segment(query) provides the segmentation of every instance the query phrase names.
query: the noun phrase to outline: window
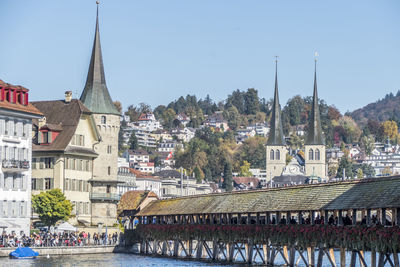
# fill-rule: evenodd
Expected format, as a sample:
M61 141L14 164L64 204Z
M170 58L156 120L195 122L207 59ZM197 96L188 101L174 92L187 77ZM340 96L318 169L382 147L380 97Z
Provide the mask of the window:
M280 151L278 148L276 151L276 160L280 160Z
M110 154L112 153L112 146L110 145L108 145L107 149L107 153Z
M270 159L273 160L274 160L274 152L273 148L270 152Z
M15 173L12 178L12 189L15 190L19 189L19 178Z
M46 157L45 159L44 157L44 162L45 168L49 169L53 168L54 164L54 158L50 157Z
M320 151L321 150L317 149L315 151L315 160L320 160Z
M106 116L101 116L101 124L106 124Z
M109 165L108 170L108 175L111 175L111 167Z
M309 152L309 160L313 160L314 158L314 153L313 149L310 149Z
M111 191L111 187L112 186L108 185L106 187L106 193L110 193Z
M64 188L67 192L69 189L69 179L67 178L65 178L64 183Z
M51 178L45 178L45 190L48 190L53 188L53 179Z

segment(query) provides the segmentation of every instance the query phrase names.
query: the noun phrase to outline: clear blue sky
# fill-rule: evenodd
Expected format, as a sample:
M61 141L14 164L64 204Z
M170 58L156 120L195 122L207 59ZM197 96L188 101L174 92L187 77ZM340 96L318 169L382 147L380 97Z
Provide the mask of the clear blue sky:
M107 83L112 99L121 101L125 109L130 104L147 103L154 107L159 104L166 104L182 95L193 94L203 99L208 93L215 100L222 100L235 89L257 88L260 96L268 99L273 96L274 56L279 55L279 80L281 105L297 93L303 96L312 94L314 50L319 52L318 75L319 96L337 107L343 112L361 107L382 97L387 93L400 90L400 1L355 1L341 0L331 1L203 0L199 1L175 0L118 1L102 0L100 6L100 32ZM81 94L86 78L94 34L96 7L95 0L41 1L0 0L0 79L10 83L23 85L31 90L31 100L61 99L67 89Z

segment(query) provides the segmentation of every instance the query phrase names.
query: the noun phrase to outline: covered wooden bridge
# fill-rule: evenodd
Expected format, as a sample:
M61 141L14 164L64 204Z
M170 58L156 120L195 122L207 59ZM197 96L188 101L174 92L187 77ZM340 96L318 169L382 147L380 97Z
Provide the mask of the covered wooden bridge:
M199 259L206 258L217 260L235 261L239 258L248 263L257 262L273 265L279 255L287 265L292 266L302 263L306 266L321 266L324 257L335 267L337 263L333 249L340 249L339 266L346 266L346 250L351 252L350 266L355 266L357 257L363 266L399 266L398 254L400 241L400 177L393 177L357 180L250 191L205 195L153 201L137 214L140 222L136 232L141 238L143 252L162 254L166 255L191 257ZM368 263L364 254L366 250L371 251ZM318 260L315 261L314 250L318 250Z

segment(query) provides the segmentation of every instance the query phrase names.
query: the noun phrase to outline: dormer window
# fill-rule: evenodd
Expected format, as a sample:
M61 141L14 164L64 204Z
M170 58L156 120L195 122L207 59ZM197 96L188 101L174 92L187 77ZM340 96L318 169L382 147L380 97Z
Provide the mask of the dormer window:
M51 144L52 142L52 132L50 131L39 131L38 136L38 143L41 144Z
M106 124L106 116L101 116L101 124Z

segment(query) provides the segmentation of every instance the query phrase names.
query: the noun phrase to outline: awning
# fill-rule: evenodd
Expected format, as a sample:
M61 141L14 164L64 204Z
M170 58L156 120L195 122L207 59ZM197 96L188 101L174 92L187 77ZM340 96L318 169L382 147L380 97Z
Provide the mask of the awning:
M65 222L61 224L57 227L58 232L59 231L67 231L74 232L76 231L76 227L73 226L67 222Z

